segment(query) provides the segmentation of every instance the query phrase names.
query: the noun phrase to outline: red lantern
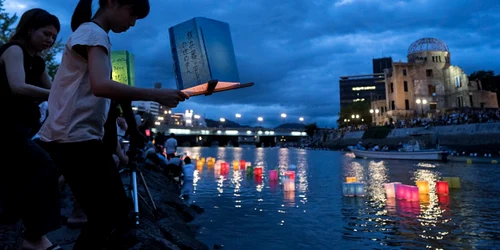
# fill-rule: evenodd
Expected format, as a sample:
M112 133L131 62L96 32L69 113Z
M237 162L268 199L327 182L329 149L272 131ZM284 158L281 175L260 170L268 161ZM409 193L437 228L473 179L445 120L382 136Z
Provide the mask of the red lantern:
M240 168L241 170L245 170L246 165L246 161L244 160L240 160Z
M295 179L295 171L288 171L287 170L286 175L288 179L293 179L291 180Z
M442 195L448 195L449 193L449 187L448 182L444 181L436 181L436 190L437 194Z
M254 168L254 175L258 176L262 176L262 167L258 167Z

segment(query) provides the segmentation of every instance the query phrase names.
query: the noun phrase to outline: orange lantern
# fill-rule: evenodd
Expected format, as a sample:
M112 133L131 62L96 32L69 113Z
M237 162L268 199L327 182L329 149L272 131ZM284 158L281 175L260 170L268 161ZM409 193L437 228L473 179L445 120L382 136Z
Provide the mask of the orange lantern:
M356 177L346 177L346 182L349 183L356 182L357 181Z
M428 181L416 181L416 185L418 188L419 194L429 194L430 191Z

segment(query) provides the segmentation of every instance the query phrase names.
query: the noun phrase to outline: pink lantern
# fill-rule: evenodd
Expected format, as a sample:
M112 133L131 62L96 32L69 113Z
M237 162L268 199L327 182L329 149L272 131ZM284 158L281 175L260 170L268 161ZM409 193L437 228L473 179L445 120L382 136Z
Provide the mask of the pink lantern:
M391 183L387 183L383 184L386 192L386 197L389 198L394 198L396 197L396 193L395 188L396 184L402 184L399 182L393 182Z
M449 193L449 189L448 182L444 181L436 181L436 190L437 194L442 195L448 195Z
M269 178L272 182L273 181L278 179L278 171L276 170L270 170L269 173Z
M409 191L407 187L407 185L400 184L396 184L396 199L399 200L405 200L407 199L409 195Z
M285 180L283 185L285 193L286 192L290 192L295 191L295 181L291 180Z
M407 186L409 192L408 193L408 198L407 200L411 202L418 202L419 200L419 188L416 186Z

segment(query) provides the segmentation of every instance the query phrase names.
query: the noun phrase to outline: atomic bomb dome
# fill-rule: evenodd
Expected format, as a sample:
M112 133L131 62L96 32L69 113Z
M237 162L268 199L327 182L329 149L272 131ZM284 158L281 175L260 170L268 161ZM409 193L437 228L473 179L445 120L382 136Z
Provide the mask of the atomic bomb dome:
M408 55L410 55L416 53L425 52L436 51L449 52L447 45L442 41L438 39L434 38L421 38L410 45L408 49Z

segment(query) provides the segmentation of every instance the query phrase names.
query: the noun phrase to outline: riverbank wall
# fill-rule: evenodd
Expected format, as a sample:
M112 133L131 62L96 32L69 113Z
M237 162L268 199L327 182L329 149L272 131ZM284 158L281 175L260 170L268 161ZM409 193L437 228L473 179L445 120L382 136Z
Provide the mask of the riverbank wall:
M480 123L476 124L471 124L444 126L407 128L393 129L383 138L372 138L367 131L348 132L331 140L325 142L328 147L339 148L339 149L356 144L361 141L364 144L370 143L382 145L395 146L400 142L405 143L413 139L418 139L430 146L434 146L439 141L440 145L448 147L452 149L463 151L493 153L497 154L500 149L500 123Z
M146 169L140 167L150 191L151 195L157 206L157 214L155 215L140 176L137 177L139 189L139 193L148 201L148 205L144 202L139 202L140 208L140 223L138 227L132 230L127 233L126 242L122 242L127 249L140 250L150 249L167 250L207 250L211 248L196 239L196 234L200 226L196 224L195 218L205 210L197 205L189 205L179 197L179 188L159 170L151 169ZM61 228L47 235L50 240L64 249L72 249L75 242L80 232L80 229L76 229L63 225ZM17 249L14 247L19 241L19 222L18 225L0 225L0 249ZM63 216L69 216L73 207L72 195L70 189L67 188L61 192L61 212ZM124 181L129 182L127 177Z

